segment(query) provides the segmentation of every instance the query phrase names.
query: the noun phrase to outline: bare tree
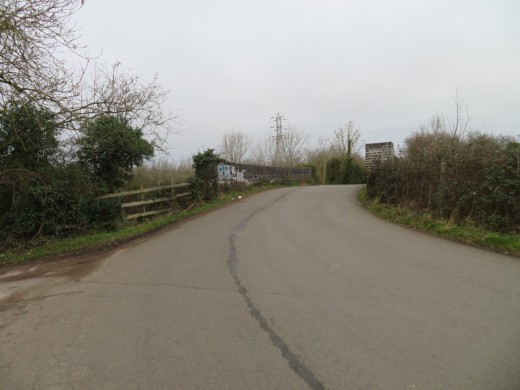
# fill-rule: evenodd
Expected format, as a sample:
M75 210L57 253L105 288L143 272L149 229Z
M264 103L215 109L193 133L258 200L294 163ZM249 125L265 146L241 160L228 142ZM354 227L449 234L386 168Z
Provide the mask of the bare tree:
M123 72L119 63L112 66L102 65L95 65L92 73L87 72L94 59L82 53L86 49L78 43L79 35L75 27L69 27L69 20L81 7L84 1L74 0L2 0L0 7L0 106L5 107L8 102L14 100L26 103L32 106L53 111L60 126L72 130L79 130L82 121L104 114L114 115L126 120L134 126L140 128L153 142L155 147L160 147L168 134L174 119L170 113L164 113L163 106L169 94L158 84L156 75L150 83L142 83L139 78ZM66 52L71 53L77 62L71 63L63 58Z
M466 114L463 118L463 100L459 100L458 91L456 89L454 98L455 108L455 120L453 121L445 120L445 122L448 122L448 126L450 131L453 136L459 139L463 139L465 135L469 121L469 111L466 105Z
M304 131L299 130L293 127L289 127L289 128L283 135L281 144L282 148L280 158L280 160L277 165L281 165L289 167L294 167L297 165L302 163L304 155L305 146L307 142L308 138Z
M252 141L250 135L240 131L228 131L223 135L222 142L220 146L220 152L221 156L228 161L236 163L241 163L245 158L251 147Z
M265 138L257 140L257 141L251 149L249 156L250 157L246 160L250 163L258 165L265 165L263 166L271 165L275 160L276 151L276 147L275 140L270 136L266 136Z
M353 121L348 121L345 126L340 128L334 132L333 145L334 150L339 154L343 156L348 159L352 158L352 154L357 154L359 150L361 139L361 134L358 128Z
M76 30L68 26L69 18L81 7L80 0L3 0L0 6L0 98L2 103L14 97L20 100L27 101L34 105L45 105L49 108L61 107L76 90L78 81L73 68L68 67L66 61L60 56L64 52L72 52L77 54L82 48L78 43L78 34Z
M142 83L139 77L125 72L119 62L111 66L104 64L96 64L93 74L89 78L85 78L82 84L81 92L76 106L70 111L73 119L93 118L103 114L115 115L143 131L146 137L152 140L155 149L160 149L171 131L175 119L170 112L164 112L164 106L168 98L168 91L164 90L158 82L156 74L149 83Z
M305 148L308 138L304 132L290 127L283 135L281 139L277 141L276 137L268 136L258 141L252 149L248 161L254 164L275 166L294 167L303 162L305 153Z

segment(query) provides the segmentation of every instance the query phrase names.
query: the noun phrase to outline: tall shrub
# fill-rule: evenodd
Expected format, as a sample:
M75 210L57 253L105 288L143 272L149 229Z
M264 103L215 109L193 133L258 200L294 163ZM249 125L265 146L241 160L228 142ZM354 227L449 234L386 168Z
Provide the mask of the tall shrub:
M195 176L190 181L191 187L191 191L195 200L204 201L210 201L215 199L218 194L218 177L217 166L222 160L219 156L215 154L214 149L207 149L206 151L197 154L193 156L193 167L195 171Z
M67 235L93 228L111 228L121 219L121 208L118 200L96 200L97 184L82 165L61 157L58 139L60 129L51 111L39 109L28 103L17 101L4 106L0 112L0 238L4 245L17 241L52 235L57 236Z
M139 129L131 126L126 120L114 116L102 115L91 121L86 122L83 129L84 135L78 140L79 148L78 155L79 161L90 174L92 181L96 181L104 190L110 192L122 187L131 176L132 168L140 165L146 160L151 158L154 154L153 145L143 137L143 132Z
M375 167L368 178L368 193L370 197L379 197L383 202L407 207L420 211L427 211L439 217L450 218L456 222L470 221L494 230L520 232L520 192L519 143L510 138L498 137L473 132L464 137L458 137L441 129L436 129L431 131L422 130L408 138L405 143L406 149L398 158Z

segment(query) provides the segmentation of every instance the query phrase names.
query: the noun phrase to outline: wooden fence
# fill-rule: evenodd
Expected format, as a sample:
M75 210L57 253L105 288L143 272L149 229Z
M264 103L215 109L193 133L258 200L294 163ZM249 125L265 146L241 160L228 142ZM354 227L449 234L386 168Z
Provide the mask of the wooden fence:
M169 185L122 192L104 195L97 199L118 198L135 198L121 204L125 217L129 220L167 212L171 210L178 199L192 194L188 191L177 193L178 189L184 189L190 186L189 182Z

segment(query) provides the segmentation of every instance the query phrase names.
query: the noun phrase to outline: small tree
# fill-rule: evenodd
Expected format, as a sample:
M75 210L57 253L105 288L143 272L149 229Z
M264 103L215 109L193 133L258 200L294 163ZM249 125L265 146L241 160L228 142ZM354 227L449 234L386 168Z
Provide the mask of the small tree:
M308 138L304 131L299 130L291 126L283 135L281 143L281 152L279 164L287 167L291 168L295 167L303 162L303 156L306 143Z
M343 155L346 160L352 158L353 154L357 153L360 145L361 139L361 134L358 128L353 121L348 121L345 127L341 127L334 132L333 147L339 155Z
M202 153L199 153L193 156L193 167L195 171L195 176L190 181L192 194L195 200L202 201L212 201L218 194L218 178L217 165L221 160L218 155L215 154L214 149L208 149Z
M121 187L131 176L132 167L140 165L154 155L153 145L148 141L144 139L142 131L129 125L127 121L113 116L103 115L86 123L83 130L84 135L78 141L79 148L78 157L80 162L90 174L92 179L102 184L106 190L111 191Z
M365 182L365 174L362 160L359 156L358 151L361 140L361 134L358 127L352 121L348 121L345 126L340 128L334 132L334 136L332 146L335 156L328 164L328 170L329 182L333 184L356 184Z
M91 78L82 80L81 95L76 100L68 113L70 120L84 122L91 121L99 116L115 116L127 125L139 129L146 138L152 141L154 149L160 149L166 140L172 129L172 125L175 119L164 107L168 99L168 92L159 84L157 74L149 83L143 83L140 78L127 72L117 61L114 65L110 66L106 64L96 64Z

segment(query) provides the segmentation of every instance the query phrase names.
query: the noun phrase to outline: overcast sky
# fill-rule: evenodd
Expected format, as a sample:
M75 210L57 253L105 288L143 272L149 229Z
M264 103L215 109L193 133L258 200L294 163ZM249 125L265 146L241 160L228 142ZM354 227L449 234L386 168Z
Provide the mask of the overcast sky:
M170 136L168 146L171 159L189 157L203 148L218 147L222 135L228 130L241 130L259 139L273 133L271 117L279 112L287 118L286 124L305 131L312 143L321 137L330 137L335 130L349 120L357 122L365 142L392 141L397 145L436 113L454 117L456 91L469 111L471 128L495 134L520 135L520 1L516 0L341 0L276 0L88 0L73 20L81 31L81 40L94 55L102 51L102 60L111 63L116 61L148 81L158 72L160 84L170 91L169 107L178 118L177 135Z

